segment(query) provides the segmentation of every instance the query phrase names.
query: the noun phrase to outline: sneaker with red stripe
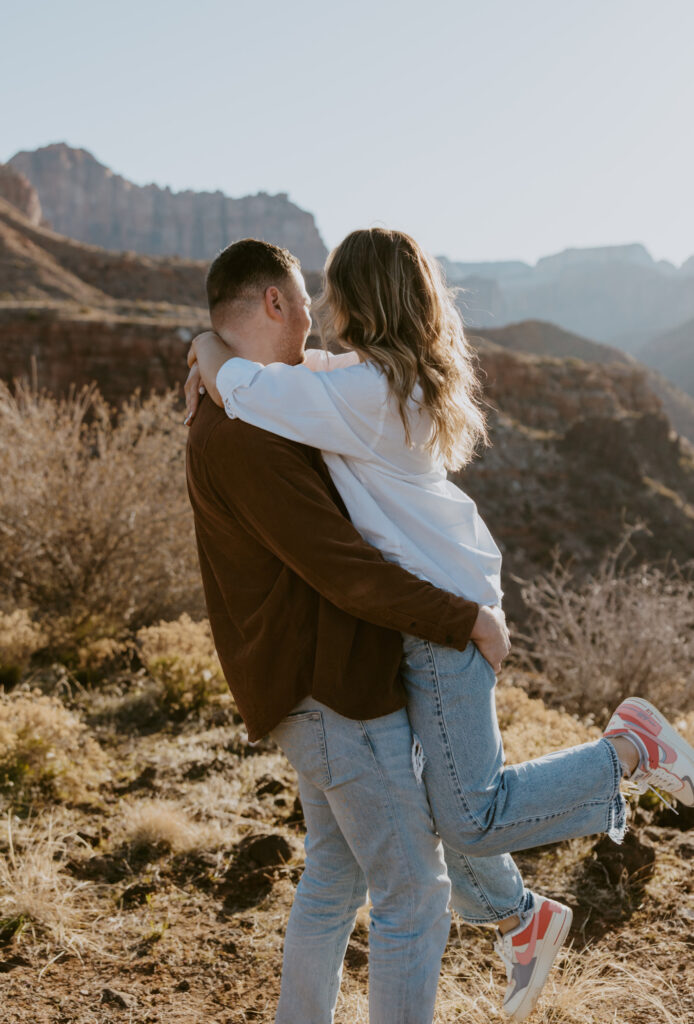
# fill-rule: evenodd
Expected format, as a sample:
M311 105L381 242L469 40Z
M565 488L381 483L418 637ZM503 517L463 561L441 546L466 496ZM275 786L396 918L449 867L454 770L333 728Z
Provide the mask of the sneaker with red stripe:
M694 806L694 750L677 732L656 708L643 698L629 697L620 704L612 716L604 733L607 738L625 736L631 739L640 751L640 764L628 779L629 784L634 784L638 792L645 792L649 787L665 791L687 806Z
M534 905L532 917L517 928L503 935L499 932L494 945L506 967L508 983L502 1008L513 1020L520 1021L525 1019L535 1007L554 961L568 933L572 919L571 908L534 893Z

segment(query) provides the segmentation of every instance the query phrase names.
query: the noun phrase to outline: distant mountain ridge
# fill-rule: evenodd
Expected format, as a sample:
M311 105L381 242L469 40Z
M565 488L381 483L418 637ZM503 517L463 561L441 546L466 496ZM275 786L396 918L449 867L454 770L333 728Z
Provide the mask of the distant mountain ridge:
M460 307L468 323L477 328L494 327L529 319L549 321L569 331L634 352L651 337L679 326L694 317L694 256L677 268L667 261L656 262L641 243L588 249L572 249L540 259L535 266L519 261L464 263L440 257L449 282L461 288Z
M235 199L220 192L213 193L186 191L177 193L153 184L141 187L116 174L85 150L58 143L35 150L19 152L7 162L10 167L24 175L37 191L45 218L63 235L108 249L209 261L219 250L236 239L251 236L262 238L290 249L309 271L323 267L327 252L312 215L290 202L286 194L270 195L264 193Z
M685 323L652 339L637 352L638 358L646 364L655 368L689 394L694 396L694 318Z
M458 302L466 322L474 331L510 330L502 344L516 345L516 324L555 324L547 343L558 356L556 328L571 334L566 353L589 361L615 359L617 349L635 356L665 376L676 388L669 387L663 377L653 377L653 386L664 402L678 430L691 437L691 412L682 405L680 390L694 397L694 255L677 267L667 260L655 261L641 243L591 248L572 248L540 258L534 266L520 260L459 262L440 257L450 284L460 287ZM232 239L252 235L282 244L298 255L305 270L319 272L327 254L311 213L299 209L283 194L231 199L221 193L172 192L154 185L140 187L114 173L86 151L61 143L14 155L9 165L0 165L0 195L22 211L35 227L51 224L59 234L100 247L100 255L84 261L76 250L64 251L65 261L49 269L45 256L53 244L42 237L41 279L48 290L79 291L85 283L65 282L65 271L75 258L94 287L94 268L105 266L106 253L136 252L146 261L171 253L177 259L206 262ZM124 274L124 265L110 263L109 279L124 298L128 288L133 299L142 291L136 272ZM537 354L542 354L542 329L532 338L526 325L522 340ZM180 282L199 279L200 270L191 276L180 268L168 271ZM597 343L611 347L611 354L589 348ZM20 280L19 263L5 277Z

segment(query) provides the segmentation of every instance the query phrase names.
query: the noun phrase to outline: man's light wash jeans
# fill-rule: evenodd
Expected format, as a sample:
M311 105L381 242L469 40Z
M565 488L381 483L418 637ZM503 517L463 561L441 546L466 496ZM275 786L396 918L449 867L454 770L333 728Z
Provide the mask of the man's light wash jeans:
M413 768L413 738L406 710L364 722L346 719L313 699L306 698L271 733L298 773L300 794L307 828L305 867L295 895L285 938L282 986L275 1024L332 1024L345 952L358 908L364 904L368 887L372 905L369 944L369 1024L431 1024L441 961L450 926L450 888L440 840L435 833L426 793Z
M621 766L613 745L606 738L565 749L523 763L505 766L495 702L495 672L472 642L461 652L404 635L403 680L408 694L408 712L413 731L421 742L425 757L424 778L436 827L443 840L445 856L453 891L452 906L470 923L490 923L518 913L522 918L532 904L532 896L523 886L521 875L509 852L603 832L621 843L626 825L626 805L620 792Z

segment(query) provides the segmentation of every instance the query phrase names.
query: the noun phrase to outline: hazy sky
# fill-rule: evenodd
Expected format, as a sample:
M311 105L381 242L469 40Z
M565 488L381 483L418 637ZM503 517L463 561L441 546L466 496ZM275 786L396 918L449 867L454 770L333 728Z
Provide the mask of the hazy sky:
M0 73L0 159L58 140L86 148L115 171L140 184L152 181L175 189L222 190L231 195L282 191L314 214L327 245L334 245L351 229L379 223L409 231L431 251L458 259L535 259L566 247L643 241L655 257L680 262L694 252L694 1L690 0L423 0L329 2L124 0L109 5L79 0L26 1L3 10Z

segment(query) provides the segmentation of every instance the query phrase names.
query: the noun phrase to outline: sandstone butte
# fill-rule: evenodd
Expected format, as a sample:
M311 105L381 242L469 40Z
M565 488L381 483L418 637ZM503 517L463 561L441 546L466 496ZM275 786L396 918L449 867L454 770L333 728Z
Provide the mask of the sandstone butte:
M545 324L525 322L499 330L470 331L482 371L494 444L456 478L475 499L504 551L506 601L510 614L522 615L517 576L528 578L551 562L554 549L572 558L577 571L594 567L604 551L620 537L624 522L646 521L650 529L634 539L637 557L655 561L671 556L683 563L694 558L694 448L694 403L633 358ZM204 262L112 252L66 238L43 226L32 195L7 177L3 194L22 195L23 211L0 197L0 379L28 376L34 362L40 386L56 393L95 381L115 406L139 387L143 393L180 386L185 375L186 342L208 323L204 303ZM320 285L319 274L308 274L309 289L315 293Z
M9 167L25 176L37 190L45 216L56 230L72 238L111 250L130 250L144 254L177 255L190 259L207 259L231 240L250 236L262 238L288 248L299 257L306 270L319 270L324 265L327 252L312 215L291 202L286 194L270 195L265 193L233 199L220 192L175 192L152 184L141 187L114 173L85 150L58 143L29 152L18 152L9 162Z

